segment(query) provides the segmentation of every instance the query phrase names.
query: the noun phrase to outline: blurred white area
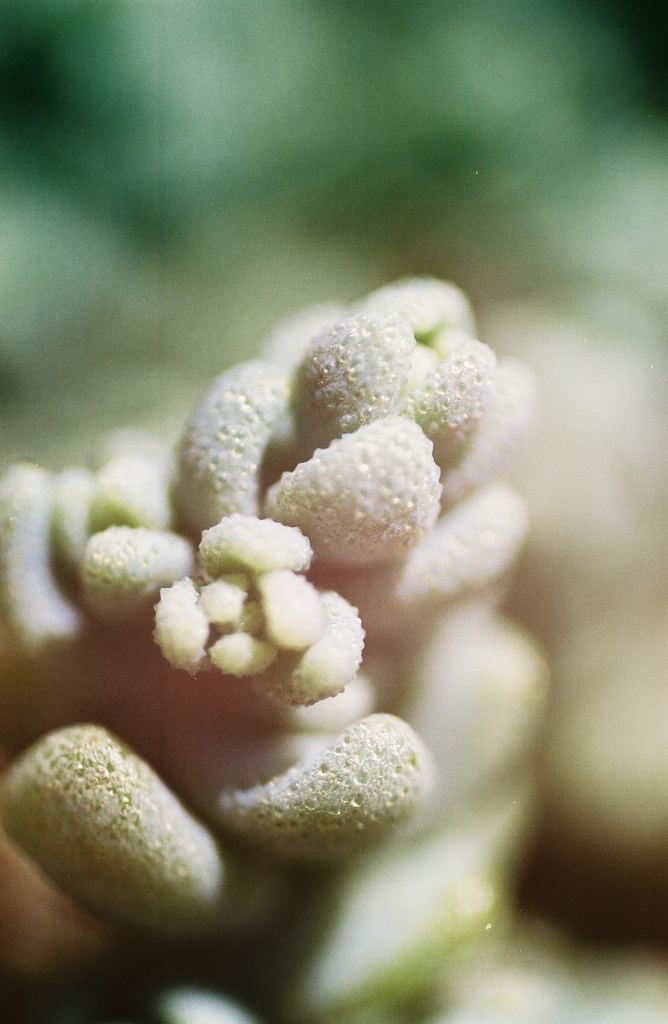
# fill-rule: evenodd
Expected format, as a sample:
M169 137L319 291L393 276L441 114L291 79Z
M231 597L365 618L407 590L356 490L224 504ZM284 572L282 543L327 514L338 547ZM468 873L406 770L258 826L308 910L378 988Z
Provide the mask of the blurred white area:
M665 401L668 372L666 353L652 338L634 346L590 320L553 319L534 310L517 310L497 329L514 350L530 358L543 392L540 427L513 478L528 502L532 527L516 590L517 607L547 647L554 678L553 702L542 767L549 800L556 802L564 826L588 842L619 853L659 853L668 836L668 630L667 558L665 540L668 527L668 411Z
M568 202L547 210L551 249L574 283L561 297L514 303L488 313L483 336L493 346L526 359L537 373L541 395L541 420L527 451L514 470L513 480L528 503L532 529L515 590L514 606L546 645L555 683L541 771L549 813L574 841L627 861L664 856L668 831L668 602L666 537L668 533L668 353L668 177L665 143L654 133L628 136L622 145L599 156L590 183Z

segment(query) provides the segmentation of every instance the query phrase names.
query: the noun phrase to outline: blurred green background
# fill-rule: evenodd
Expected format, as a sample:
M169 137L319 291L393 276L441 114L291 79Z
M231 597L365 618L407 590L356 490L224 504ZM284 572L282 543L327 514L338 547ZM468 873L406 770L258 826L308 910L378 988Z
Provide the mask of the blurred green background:
M253 353L273 322L312 302L355 299L373 287L403 275L426 273L454 281L468 292L481 324L480 337L537 365L550 385L550 361L541 363L539 326L574 320L604 340L643 352L665 352L668 323L668 8L662 0L109 0L0 0L0 465L27 457L55 469L83 460L99 431L121 425L146 426L174 438L212 374ZM614 533L607 511L591 517L585 503L562 511L557 487L552 521L541 515L541 490L549 471L522 480L534 519L534 537L513 604L555 655L563 641L566 604L583 611L597 586L602 605L616 597L595 575L627 536ZM586 904L597 869L591 854L569 860L556 836L539 856L525 892L558 916L568 889L573 906L566 911L587 932L586 906L593 907L593 932L631 935L636 906L639 933L668 938L665 920L642 911L667 902L665 855L631 885L609 869L607 885ZM575 427L562 444L550 482L569 486L568 458L578 437ZM549 431L578 409L567 386L560 408L553 403ZM612 891L627 893L613 927L603 908ZM602 362L576 363L573 374L598 374ZM668 495L668 480L643 505ZM548 327L553 354L563 340ZM636 571L620 566L615 585ZM573 487L593 478L586 465ZM557 669L557 692L567 691ZM588 341L576 325L577 345Z
M467 290L482 317L500 301L538 295L561 302L566 292L628 290L633 273L653 303L665 304L667 151L665 124L667 19L661 2L602 4L591 0L265 0L0 0L0 460L29 456L56 467L80 457L89 430L140 421L173 433L210 375L255 348L271 322L308 302L356 297L372 286L404 273L427 272L451 278Z

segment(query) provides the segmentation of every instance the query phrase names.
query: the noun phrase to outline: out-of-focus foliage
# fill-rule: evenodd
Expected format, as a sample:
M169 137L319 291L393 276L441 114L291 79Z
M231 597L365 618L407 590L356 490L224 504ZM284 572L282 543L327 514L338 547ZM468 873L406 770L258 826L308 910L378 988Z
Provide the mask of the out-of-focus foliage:
M567 218L575 196L598 208L601 178L620 154L619 135L645 95L636 42L620 28L622 19L585 2L460 0L388 0L252 3L161 0L0 0L0 458L31 457L57 464L76 446L83 457L82 424L99 427L132 421L175 431L207 377L252 352L269 324L307 302L356 295L400 270L437 270L489 299L579 280L583 255ZM647 134L643 145L659 162L664 157L655 137ZM597 272L606 266L608 253L595 256Z
M489 0L411 3L279 0L241 4L233 0L179 3L174 0L49 0L32 4L4 0L0 110L6 167L54 175L103 212L144 225L171 226L223 197L271 196L338 215L338 204L383 207L394 191L410 196L423 180L467 167L528 159L536 167L563 160L567 148L578 145L590 119L612 111L628 91L618 39L593 12L549 0L499 5Z

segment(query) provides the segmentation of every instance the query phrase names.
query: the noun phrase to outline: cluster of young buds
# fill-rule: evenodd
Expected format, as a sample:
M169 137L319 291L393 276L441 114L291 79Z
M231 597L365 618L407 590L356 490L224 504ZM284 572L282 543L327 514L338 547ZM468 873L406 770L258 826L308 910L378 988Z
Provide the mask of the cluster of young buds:
M276 902L283 865L345 862L356 875L349 902L358 923L364 896L401 883L419 920L404 928L406 949L381 949L397 929L390 926L371 957L347 958L352 975L332 991L324 962L340 956L350 924L344 921L295 999L305 1014L322 1012L319 1000L352 1005L396 975L397 961L413 964L427 935L445 950L479 928L500 899L496 864L525 779L523 768L545 682L545 664L532 642L496 611L504 579L526 535L526 514L521 498L497 478L528 431L535 404L530 371L476 340L469 305L456 287L423 278L384 287L349 309L316 306L276 328L259 358L218 377L188 423L175 454L139 432L121 431L107 438L96 470L71 469L55 476L29 463L11 467L0 484L1 669L10 710L0 737L16 758L3 779L3 829L59 885L96 913L158 933L187 934L255 928ZM354 857L395 833L390 860Z

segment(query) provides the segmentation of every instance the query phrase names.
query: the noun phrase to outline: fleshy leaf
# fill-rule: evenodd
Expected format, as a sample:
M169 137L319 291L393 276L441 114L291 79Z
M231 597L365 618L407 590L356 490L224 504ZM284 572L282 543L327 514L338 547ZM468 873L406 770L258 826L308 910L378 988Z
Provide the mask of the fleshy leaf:
M9 770L2 793L2 822L7 834L30 855L54 881L91 909L130 924L167 933L206 931L211 925L222 894L224 870L219 851L210 834L192 818L151 768L105 729L83 724L51 733L29 748Z
M317 305L307 308L286 320L276 325L267 338L262 348L261 354L263 359L282 368L292 374L299 364L312 341L346 317L347 311L343 305Z
M50 643L71 639L79 633L82 623L80 614L60 592L52 575L50 542L52 507L52 477L45 471L31 464L19 464L12 467L0 482L0 605L7 621L23 646L30 652L37 652Z
M90 508L98 489L97 480L91 472L82 468L70 468L54 478L53 488L52 538L56 554L69 569L78 569L82 563L86 544L91 534L90 523Z
M356 677L346 684L344 689L334 696L325 698L309 706L293 706L286 709L286 724L292 728L307 732L335 734L356 721L369 715L375 710L376 696L373 684L360 672Z
M525 504L519 495L505 485L498 484L476 492L442 518L431 533L409 554L397 586L397 596L404 602L433 598L450 597L467 588L480 588L490 582L513 563L526 534L528 519Z
M440 783L430 808L441 816L453 815L453 807L464 808L508 789L509 779L525 776L529 752L548 691L548 673L544 657L533 640L519 628L482 603L456 606L437 619L412 666L411 689L401 711L428 744L437 764Z
M420 739L406 723L392 715L374 714L349 727L315 760L297 765L265 785L222 794L220 802L221 818L231 830L251 842L268 850L276 857L303 862L321 862L353 853L378 841L392 831L423 799L432 782L431 758Z
M511 567L525 538L527 523L526 507L520 496L504 485L498 484L474 493L442 517L419 545L409 552L403 563L376 566L353 571L345 565L327 572L328 583L357 607L370 640L403 644L411 637L419 636L430 623L429 615L441 605L475 591L485 589Z
M90 533L100 532L112 525L123 525L156 529L169 529L172 516L169 494L169 473L170 465L166 460L139 453L117 456L104 465L97 475L98 488L90 506Z
M292 402L296 427L301 445L310 455L316 447L326 447L330 441L394 411L401 391L408 379L415 340L410 327L393 312L378 316L358 315L339 323L312 343L295 375Z
M409 396L406 402L406 412L413 417L434 445L434 459L442 469L448 468L461 451L463 443L479 423L490 403L493 393L496 364L496 357L489 347L475 340L471 340L457 348L428 375L421 386Z
M433 348L421 343L417 343L413 352L407 380L403 390L404 395L408 394L417 388L422 385L427 375L435 371L439 361L439 355Z
M130 618L153 605L161 589L192 572L194 560L193 550L188 541L176 534L164 531L118 526L93 535L87 543L82 570L84 594L87 606L99 616L106 619L119 619Z
M372 292L360 305L362 311L375 315L384 312L395 312L409 323L419 341L427 339L438 331L450 328L461 329L473 336L474 324L470 304L462 291L451 284L430 278L403 279Z
M179 509L187 528L197 535L220 521L222 517L237 513L253 516L258 512L260 471L264 454L275 426L287 412L289 384L287 375L278 368L259 361L251 361L229 370L217 379L188 423L180 448L176 492Z
M472 436L469 446L460 464L443 476L443 500L445 504L453 502L474 488L483 485L506 466L526 437L535 417L536 403L536 384L534 376L526 365L516 360L505 360L498 366L495 391L488 408L478 428Z
M267 493L266 512L278 521L300 528L309 539L316 555L326 560L362 564L398 558L418 543L433 525L438 513L440 490L439 471L432 457L432 445L415 422L395 416L387 416L333 441L327 449L317 449L312 458L281 478Z
M498 866L517 837L516 808L511 800L461 825L435 830L417 842L394 843L353 865L340 879L332 925L307 962L294 991L288 1018L333 1022L402 1019L395 1009L417 1004L426 991L431 993L436 980L443 986L449 973L460 968L466 948L478 951L494 940L507 912L506 898L498 880Z

